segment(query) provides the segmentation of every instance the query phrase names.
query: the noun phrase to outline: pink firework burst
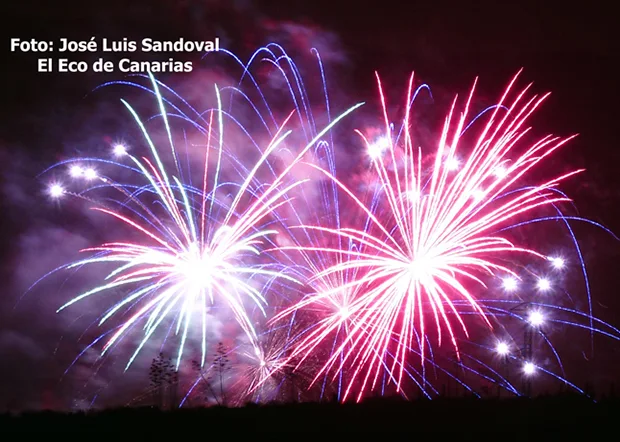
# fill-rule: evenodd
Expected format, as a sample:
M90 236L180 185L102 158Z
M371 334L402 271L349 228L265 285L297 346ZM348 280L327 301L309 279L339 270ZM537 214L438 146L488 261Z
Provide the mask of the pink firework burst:
M392 131L380 80L377 76L386 129L380 150L359 131L371 159L379 185L380 194L375 193L372 204L363 201L329 171L319 166L312 165L334 182L365 214L369 222L364 228L335 228L313 225L299 226L304 229L328 233L357 246L347 250L337 247L298 246L290 247L304 253L313 252L333 254L335 258L346 255L348 259L333 259L333 265L315 274L315 280L342 280L336 276L354 270L355 277L316 293L283 311L276 319L280 319L300 309L325 304L338 293L354 293L354 298L348 300L346 320L336 311L323 321L326 327L320 327L297 342L291 356L305 358L345 322L347 332L314 380L330 371L341 372L347 363L352 371L343 399L350 395L353 387L359 388L358 401L366 390L374 388L381 373L387 373L399 392L406 365L412 351L419 354L424 365L426 352L425 341L431 331L436 334L439 345L446 337L459 355L458 335L470 336L462 305L467 305L487 327L492 327L491 315L477 299L475 287L484 286L481 275L513 272L500 263L510 254L518 253L544 258L538 251L519 246L500 230L532 216L540 207L570 201L554 192L554 188L563 180L582 171L573 171L525 189L522 184L532 170L571 138L545 137L526 145L527 121L547 96L527 95L531 85L516 94L511 94L518 75L511 82L480 132L470 145L461 147L475 88L475 83L459 117L456 98L445 121L431 167L426 167L428 157L414 146L410 127L413 75L410 80L401 137Z

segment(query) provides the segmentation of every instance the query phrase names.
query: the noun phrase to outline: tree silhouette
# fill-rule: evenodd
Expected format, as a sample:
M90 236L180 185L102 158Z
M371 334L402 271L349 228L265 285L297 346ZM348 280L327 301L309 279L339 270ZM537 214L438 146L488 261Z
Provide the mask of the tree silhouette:
M226 394L224 388L224 377L226 372L230 370L230 361L228 357L228 350L221 341L219 342L217 348L216 356L213 364L215 368L219 378L220 397L221 397L223 406L227 404Z
M155 393L158 406L163 409L168 405L172 408L176 405L177 400L176 396L176 392L178 384L178 373L174 366L170 358L166 358L163 353L160 353L157 358L154 358L151 364L149 375L152 389Z
M225 382L225 374L232 368L228 356L229 351L223 343L219 342L217 347L216 354L211 365L205 368L196 360L192 361L192 366L201 376L203 385L207 391L206 400L212 397L218 405L226 406L228 402L224 384Z

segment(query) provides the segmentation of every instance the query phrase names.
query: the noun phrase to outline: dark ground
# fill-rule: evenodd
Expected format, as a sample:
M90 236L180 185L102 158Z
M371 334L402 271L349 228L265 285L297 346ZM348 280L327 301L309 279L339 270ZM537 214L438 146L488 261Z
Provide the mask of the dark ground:
M566 440L617 440L617 422L620 410L620 400L613 398L594 402L584 397L559 395L534 399L489 400L469 399L452 399L408 402L386 399L370 400L360 404L307 404L252 406L233 408L184 409L165 413L153 408L114 409L100 412L67 414L51 412L26 413L19 416L0 415L0 433L31 432L44 432L117 433L135 440L169 440L181 434L192 433L194 438L221 439L247 433L284 432L297 437L309 433L321 433L321 439L330 439L330 434L339 432L406 433L415 441L422 435L444 440L456 437L460 440L472 438L476 440L543 440L547 441Z

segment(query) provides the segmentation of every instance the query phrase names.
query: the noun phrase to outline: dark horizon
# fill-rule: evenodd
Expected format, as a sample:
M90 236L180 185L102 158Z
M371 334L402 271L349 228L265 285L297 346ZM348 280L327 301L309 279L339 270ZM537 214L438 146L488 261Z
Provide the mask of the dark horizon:
M487 400L458 399L420 400L409 401L380 398L370 399L360 404L316 403L248 405L242 408L213 407L200 409L163 410L152 407L125 408L69 413L50 412L24 413L17 415L0 415L3 430L8 432L35 433L44 427L46 432L98 432L124 434L138 431L149 434L151 441L166 437L159 429L174 429L182 434L204 428L206 423L216 431L229 431L233 434L282 433L317 433L328 434L351 433L392 433L456 437L474 434L478 440L496 440L498 435L510 441L525 437L537 440L550 434L571 440L579 435L606 437L614 433L615 427L614 417L620 404L617 398L611 398L595 403L580 396L559 395L535 399Z

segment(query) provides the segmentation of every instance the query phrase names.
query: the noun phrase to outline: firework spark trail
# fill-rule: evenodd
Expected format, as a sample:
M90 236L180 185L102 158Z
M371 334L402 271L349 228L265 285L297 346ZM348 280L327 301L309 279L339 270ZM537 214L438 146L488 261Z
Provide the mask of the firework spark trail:
M502 117L499 113L514 85L518 74L511 82L467 156L462 168L456 174L446 164L446 159L455 158L475 88L475 83L454 128L455 99L445 122L427 185L422 168L422 152L413 148L409 124L409 106L404 117L405 130L401 163L397 162L396 147L391 138L386 152L372 157L390 216L380 219L340 181L328 170L314 166L339 186L372 221L372 231L304 225L304 229L322 230L359 244L360 251L323 247L291 247L298 250L345 254L354 259L335 264L315 277L355 268L360 270L360 277L335 289L364 288L348 310L353 324L346 340L324 365L320 375L335 366L341 371L346 361L353 366L353 378L362 377L359 398L367 386L374 388L381 370L382 357L392 348L393 358L388 372L396 375L396 384L399 391L408 352L415 340L414 327L418 327L421 336L427 336L423 303L432 314L440 343L445 332L458 354L457 334L453 322L457 322L466 337L469 331L454 303L457 298L465 299L474 312L490 327L489 315L463 283L468 280L484 285L477 273L512 272L497 260L508 251L544 257L536 251L516 246L508 238L494 234L499 228L531 213L537 208L570 200L553 195L552 189L561 181L581 171L574 171L534 187L500 198L535 166L572 138L545 137L521 153L514 152L528 130L523 126L546 96L524 99L529 86L514 99ZM316 333L297 345L296 354L307 355L326 338L325 334ZM278 319L327 297L332 293L321 293L303 300L280 314ZM377 76L386 129L390 134L390 126L381 83ZM419 339L420 359L425 360L425 339ZM406 104L411 101L413 75L409 84ZM343 361L339 362L337 354L347 349ZM390 346L392 336L398 336L395 348ZM359 132L370 151L372 144ZM349 394L353 385L352 379L344 396ZM501 166L503 174L496 173Z
M257 400L266 395L263 387L267 381L273 379L275 373L282 371L285 368L291 368L285 358L288 345L288 339L280 337L275 338L271 338L271 340L280 339L276 344L269 342L252 347L251 351L242 353L248 360L246 373L240 377L244 383L248 383L244 397L253 397L257 393Z
M291 376L294 366L288 358L291 344L290 333L293 324L286 324L276 327L272 327L261 336L260 342L244 351L238 351L243 359L241 373L237 382L243 390L242 398L245 400L249 399L256 402L273 400L277 398L284 383L293 381Z
M84 250L97 255L66 266L72 268L97 263L121 263L118 267L105 278L105 283L74 298L61 307L60 311L89 296L114 289L134 288L99 321L100 326L124 307L141 300L139 307L108 340L103 349L103 354L141 319L146 318L144 337L127 364L127 368L164 320L176 312L176 333L181 336L177 359L177 368L180 363L195 311L199 311L202 333L202 365L206 354L206 329L208 305L220 298L231 308L237 321L252 343L256 342L257 334L243 301L249 300L265 314L264 307L267 301L263 294L249 283L253 277L281 278L297 284L296 279L252 262L250 255L260 255L259 247L275 230L262 227L266 219L277 216L277 209L287 202L285 196L305 180L286 183L291 167L323 136L341 119L357 107L353 107L336 118L314 137L291 163L260 192L251 189L250 184L256 181L256 173L293 130L283 131L294 112L280 125L261 157L242 180L230 205L216 199L214 192L225 184L220 183L225 132L221 97L216 85L218 107L210 116L210 124L216 114L217 125L208 124L208 143L201 192L182 183L177 176L168 174L158 150L138 115L128 103L123 102L138 124L150 149L152 160L125 153L149 184L130 194L129 188L106 177L100 177L101 182L120 191L129 201L118 205L127 210L130 201L136 205L125 214L99 206L94 209L113 217L144 237L140 243L114 242ZM178 176L183 176L163 100L156 81L151 77ZM145 193L154 195L164 210L163 217L148 209ZM208 179L212 136L217 138L215 172ZM245 200L249 194L253 201L244 206ZM198 202L189 195L199 193Z

